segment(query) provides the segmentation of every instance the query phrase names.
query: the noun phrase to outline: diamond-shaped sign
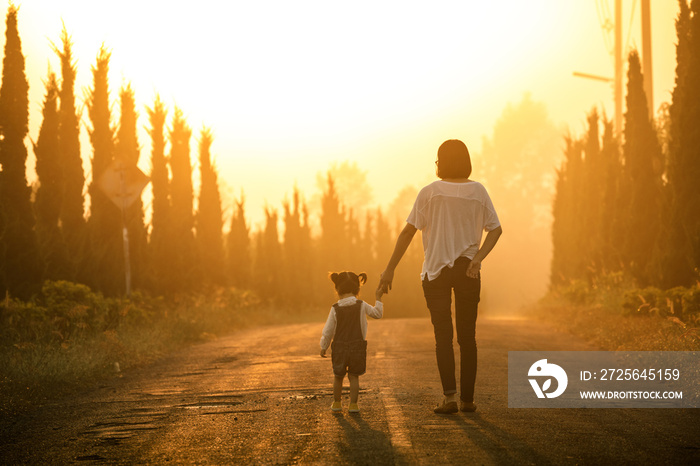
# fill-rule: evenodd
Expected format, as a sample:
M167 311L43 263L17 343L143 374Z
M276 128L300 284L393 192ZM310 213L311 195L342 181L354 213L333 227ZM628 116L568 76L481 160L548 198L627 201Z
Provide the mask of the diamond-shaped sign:
M114 159L98 179L97 183L100 189L121 209L125 209L135 202L140 196L142 191L151 179L141 171L135 164L124 161L120 159Z

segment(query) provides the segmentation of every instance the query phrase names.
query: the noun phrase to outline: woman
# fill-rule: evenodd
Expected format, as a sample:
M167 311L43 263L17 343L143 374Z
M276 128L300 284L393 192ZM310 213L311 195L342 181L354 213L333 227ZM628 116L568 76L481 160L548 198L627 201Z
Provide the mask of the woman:
M399 235L394 251L378 285L385 292L390 291L395 269L418 230L422 231L424 254L424 261L421 275L424 294L434 328L437 361L444 394L444 400L434 409L434 413L455 413L460 409L466 412L475 412L474 393L477 359L475 329L480 291L480 264L496 244L502 232L499 220L490 198L483 185L469 179L472 167L468 149L461 140L447 140L440 146L436 163L438 180L424 187L418 195L405 227ZM455 318L461 357L460 372L461 392L459 409L457 403L451 307L452 289L455 295ZM488 232L482 245L481 240L483 230Z

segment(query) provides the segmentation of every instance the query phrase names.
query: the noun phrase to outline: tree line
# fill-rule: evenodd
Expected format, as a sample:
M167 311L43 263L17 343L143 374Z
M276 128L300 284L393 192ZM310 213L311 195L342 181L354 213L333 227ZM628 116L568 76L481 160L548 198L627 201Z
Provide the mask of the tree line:
M588 130L581 138L566 137L565 158L557 174L556 193L553 206L554 221L552 229L553 251L550 284L557 286L576 280L592 280L604 273L623 272L632 276L640 287L652 286L667 289L678 286L688 287L697 283L700 263L700 121L700 15L700 1L680 0L680 12L676 22L677 35L675 83L671 103L662 105L655 118L650 117L638 52L629 52L626 93L626 109L621 137L617 138L611 121L593 109L587 117Z
M90 176L83 172L80 137L82 115L75 94L76 65L71 38L64 26L58 44L52 46L60 63L60 76L50 70L46 78L40 132L32 144L36 160L37 183L28 186L25 172L28 153L24 141L28 133L28 87L17 24L18 9L10 5L6 19L6 41L0 101L0 233L0 291L3 295L26 300L39 293L45 280L63 280L85 284L107 296L121 296L125 292L123 224L128 232L133 289L164 296L204 289L208 286L232 286L255 289L264 297L297 306L332 297L332 287L326 273L346 269L369 272L375 282L389 257L398 226L379 209L367 209L363 217L343 204L329 171L322 196L319 233L313 235L309 220L311 214L301 192L295 188L290 200L282 202L282 215L269 205L265 211L265 227L253 232L247 220L244 194L236 199L227 235L224 226L217 170L211 155L212 129L202 128L196 140L200 187L195 197L191 156L193 133L180 107L170 111L158 96L145 109L151 146L149 177L153 193L148 224L141 198L122 211L99 187L100 177L116 159L135 167L141 159L141 146L137 134L138 118L133 87L126 83L118 91L118 117L112 113L108 75L111 52L102 45L91 68L93 84L84 96L92 154ZM418 276L422 258L420 249L413 248L403 272L407 280ZM393 299L400 307L411 308L417 297L407 292Z

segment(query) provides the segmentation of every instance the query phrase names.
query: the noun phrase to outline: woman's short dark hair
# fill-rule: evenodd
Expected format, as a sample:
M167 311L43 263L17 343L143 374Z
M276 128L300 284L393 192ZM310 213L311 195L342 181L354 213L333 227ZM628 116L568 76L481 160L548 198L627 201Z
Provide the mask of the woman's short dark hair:
M468 178L471 174L472 168L470 156L469 152L465 144L460 140L453 139L443 142L438 150L437 171L437 176L442 179L447 178Z
M363 284L367 282L367 274L365 273L356 274L352 272L345 271L340 273L334 273L330 274L330 278L335 285L336 292L340 295L350 293L356 296L359 294L360 282Z

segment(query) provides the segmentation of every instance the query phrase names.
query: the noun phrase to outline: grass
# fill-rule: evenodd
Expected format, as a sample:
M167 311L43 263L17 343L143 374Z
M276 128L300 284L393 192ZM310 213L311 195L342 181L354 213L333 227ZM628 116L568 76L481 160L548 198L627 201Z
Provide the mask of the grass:
M117 364L120 371L152 362L172 351L249 328L262 325L295 323L323 319L320 315L299 312L287 307L264 302L252 292L230 288L211 289L201 293L178 296L169 300L135 294L130 300L104 298L84 287L66 282L54 282L45 286L43 296L31 303L5 301L0 308L0 416L15 414L42 403L83 390L118 375Z
M602 350L611 351L695 351L700 350L700 333L697 316L684 317L685 322L672 315L661 312L648 312L645 306L638 306L639 312L635 309L630 311L630 296L636 296L636 291L623 283L616 283L611 285L599 285L592 289L582 290L580 285L575 285L573 293L571 289L552 291L528 311L530 317L546 321L562 331L568 332L582 338Z

